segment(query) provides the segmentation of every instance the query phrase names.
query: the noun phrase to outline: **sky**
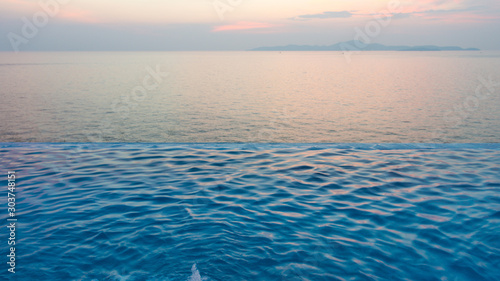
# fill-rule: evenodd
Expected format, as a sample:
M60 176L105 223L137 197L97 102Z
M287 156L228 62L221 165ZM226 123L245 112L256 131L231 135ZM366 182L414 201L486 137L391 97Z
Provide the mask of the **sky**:
M346 1L324 0L1 0L0 5L0 51L184 51L207 50L246 50L262 46L299 45L330 45L359 38L366 43L377 43L389 45L428 45L474 47L486 50L500 50L500 0L352 0Z

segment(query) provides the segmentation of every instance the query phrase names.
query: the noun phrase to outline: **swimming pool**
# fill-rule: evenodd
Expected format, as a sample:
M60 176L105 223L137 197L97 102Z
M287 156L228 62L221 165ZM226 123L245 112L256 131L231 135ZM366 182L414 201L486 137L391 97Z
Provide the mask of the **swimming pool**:
M0 147L1 167L6 180L8 171L16 171L16 279L21 280L399 280L499 280L500 248L500 144L174 144L54 144L2 143ZM2 243L5 270L8 252L7 243ZM7 241L9 233L4 229L1 240ZM6 207L1 219L7 220Z

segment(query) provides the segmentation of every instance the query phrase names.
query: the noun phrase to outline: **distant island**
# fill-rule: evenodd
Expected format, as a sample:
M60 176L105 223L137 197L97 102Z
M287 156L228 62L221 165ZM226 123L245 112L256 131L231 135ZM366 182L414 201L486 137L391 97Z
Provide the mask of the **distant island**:
M376 43L370 44L366 44L360 41L348 41L326 46L310 45L292 45L282 46L260 47L249 50L250 51L478 51L481 49L473 48L463 48L455 46L445 46L443 47L431 45L415 46L388 46Z

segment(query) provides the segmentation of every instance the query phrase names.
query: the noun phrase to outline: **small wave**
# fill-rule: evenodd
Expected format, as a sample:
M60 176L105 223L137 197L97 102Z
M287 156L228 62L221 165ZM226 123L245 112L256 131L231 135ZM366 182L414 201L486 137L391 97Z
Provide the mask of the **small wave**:
M107 276L102 279L91 279L91 281L129 281L144 280L144 276L138 276L134 274L124 275L119 274L117 271L111 271ZM187 277L187 281L209 281L208 277L201 275L197 267L196 263L191 266L191 276ZM161 275L163 276L152 276L146 277L148 281L172 281L169 277ZM174 276L174 280L180 280L178 275L177 279Z
M192 269L191 267L192 274L189 278L188 281L204 281L208 279L205 277L201 277L201 276L197 268L196 264L197 263L193 264Z
M106 279L103 280L120 281L130 281L130 279L131 275L127 275L125 276L121 275L116 271L112 271ZM93 279L90 281L101 281L98 279Z

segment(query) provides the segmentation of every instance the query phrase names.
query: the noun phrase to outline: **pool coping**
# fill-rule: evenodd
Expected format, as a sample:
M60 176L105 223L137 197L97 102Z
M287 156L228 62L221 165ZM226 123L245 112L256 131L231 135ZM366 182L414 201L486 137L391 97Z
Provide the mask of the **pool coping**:
M154 148L171 147L181 147L199 149L222 149L226 148L233 149L245 149L252 150L257 149L296 148L323 149L345 149L368 150L402 150L409 149L413 150L418 149L458 150L467 149L483 149L500 150L500 143L214 143L121 143L60 143L50 142L44 143L22 142L0 142L0 148L48 148L52 147L63 148L72 148L79 147L84 149L99 148L121 148L144 147Z

